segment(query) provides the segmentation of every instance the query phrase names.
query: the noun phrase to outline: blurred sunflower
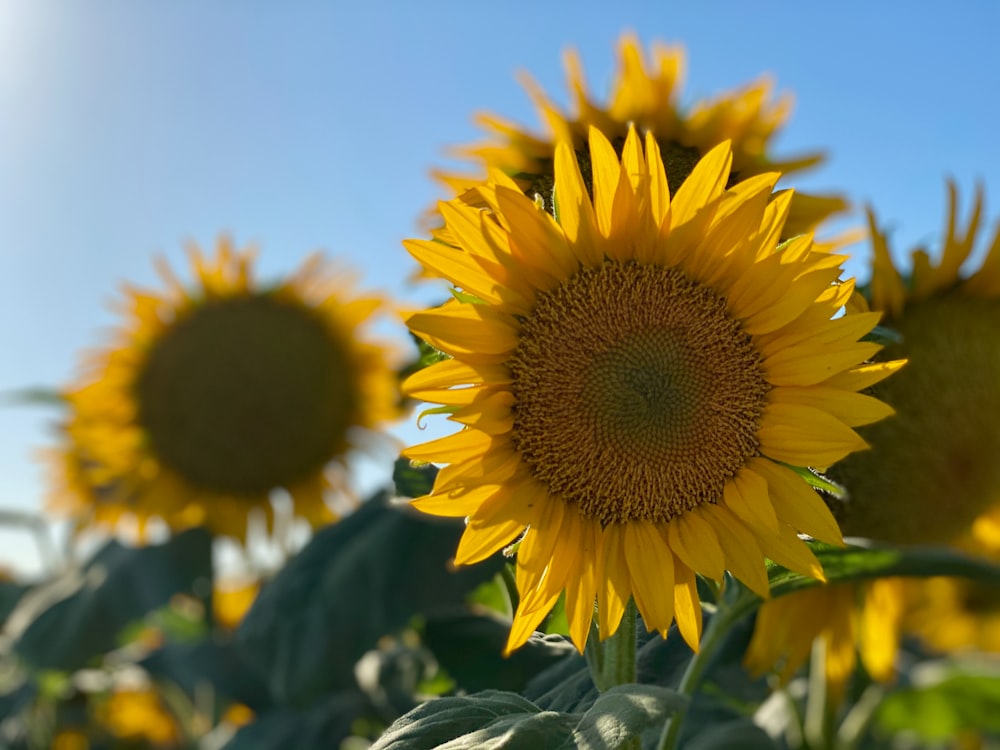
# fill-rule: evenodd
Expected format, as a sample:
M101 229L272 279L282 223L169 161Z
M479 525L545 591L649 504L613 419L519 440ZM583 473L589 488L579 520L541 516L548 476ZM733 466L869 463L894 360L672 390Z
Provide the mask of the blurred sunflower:
M777 160L768 153L769 143L789 116L792 102L789 94L773 100L771 80L764 78L735 91L696 104L686 112L678 102L685 62L683 48L653 43L649 61L636 37L624 34L618 45L618 69L607 104L595 101L589 92L580 59L574 50L567 51L564 62L573 103L568 112L559 107L528 75L523 81L549 133L537 135L493 114L481 114L477 120L490 134L485 143L458 149L458 155L509 175L529 197L540 196L550 211L552 207L553 166L556 142L571 142L586 180L591 169L586 150L589 127L596 127L620 153L629 127L633 124L642 133L650 130L657 140L671 192L677 190L699 160L722 141L731 141L732 163L729 183L770 172L793 173L822 162L822 155L817 153L790 160ZM795 193L782 233L786 238L811 230L827 217L846 208L846 202L837 196L813 196ZM483 176L437 172L438 178L458 195L474 200L474 189Z
M949 207L940 260L935 266L924 248L913 252L911 275L906 279L894 264L885 235L878 231L873 214L868 211L874 251L869 298L871 308L884 313L885 324L899 333L899 339L885 348L880 358L906 358L910 362L898 375L872 386L871 393L897 410L893 417L859 430L873 450L851 456L832 469L830 474L848 489L848 501L836 509L844 534L899 544L945 545L985 552L989 544L1000 545L1000 462L1000 434L995 427L1000 419L1000 238L999 227L979 268L964 277L961 272L974 245L982 214L983 191L977 190L971 217L963 230L959 225L957 189L949 183ZM746 664L758 672L783 662L782 673L791 674L804 662L815 636L825 641L827 679L836 697L856 665L856 645L867 671L878 680L890 679L901 630L913 629L914 616L908 613L911 603L932 601L942 606L934 616L973 617L977 596L984 612L987 605L971 583L895 579L860 585L842 585L795 594L763 605ZM774 638L774 627L782 628L786 638ZM835 602L854 602L857 606L838 607Z
M150 685L130 688L117 688L95 708L96 719L115 737L122 741L140 743L144 746L159 747L181 747L182 735L177 719L167 708L157 692Z
M335 518L324 497L330 487L346 492L346 455L364 444L366 433L394 416L398 397L384 349L360 339L361 328L383 304L377 297L352 297L349 282L335 277L320 256L314 255L289 278L269 287L253 281L251 254L222 239L214 258L207 258L195 247L190 254L198 282L187 289L163 263L158 267L168 287L160 292L127 288L122 322L111 345L88 353L79 382L65 394L69 407L62 445L50 454L57 486L52 508L75 519L78 527L113 526L127 513L141 524L158 517L174 529L200 525L245 541L249 512L260 509L272 527L271 491L282 488L290 494L294 513L316 527Z
M404 451L411 459L444 463L431 494L413 502L423 512L470 519L455 556L458 565L478 562L524 535L517 552L518 607L506 649L521 646L565 589L571 638L583 649L597 598L601 639L615 632L631 596L649 628L665 633L675 618L684 640L697 649L702 622L695 573L720 580L725 568L766 597L765 556L819 579L823 572L797 530L838 545L842 538L830 511L791 466L828 465L865 446L852 427L886 417L889 407L856 391L884 378L901 363L865 364L880 346L860 341L880 316L868 312L831 319L853 292L853 283L837 284L842 257L814 251L807 235L777 246L792 194L771 197L778 174L760 175L727 188L732 158L728 142L710 151L671 197L657 139L629 129L620 158L611 142L594 127L588 137L592 182L584 178L573 145L560 142L554 159L557 220L524 195L519 186L497 169L478 191L487 212L459 199L439 205L443 218L464 253L436 242L413 240L403 243L426 270L446 279L469 295L408 318L410 330L452 357L414 374L403 385L410 396L452 408L450 419L466 427L460 432Z

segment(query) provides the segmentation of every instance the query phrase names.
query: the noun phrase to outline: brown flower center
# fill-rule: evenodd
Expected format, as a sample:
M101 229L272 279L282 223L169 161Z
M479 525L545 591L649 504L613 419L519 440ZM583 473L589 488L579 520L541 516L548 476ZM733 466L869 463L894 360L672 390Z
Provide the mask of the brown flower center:
M844 533L898 543L930 544L946 543L968 529L972 521L1000 497L1000 386L1000 300L972 298L957 294L909 303L900 319L888 322L903 336L901 342L885 348L882 359L908 358L908 365L873 389L873 394L896 409L896 414L860 431L873 450L853 454L835 467L832 474L849 489L850 500L840 511Z
M769 386L762 375L760 356L749 337L728 313L725 300L710 288L692 281L677 269L609 261L597 269L583 269L556 289L538 296L533 313L522 322L521 340L510 362L515 400L514 442L535 477L586 515L605 524L636 519L664 521L698 505L719 500L725 483L758 450L758 422Z
M355 389L346 353L319 317L303 306L263 294L208 302L174 323L152 346L135 382L139 421L158 460L193 485L210 491L257 495L300 479L316 471L346 447L346 432L353 422Z

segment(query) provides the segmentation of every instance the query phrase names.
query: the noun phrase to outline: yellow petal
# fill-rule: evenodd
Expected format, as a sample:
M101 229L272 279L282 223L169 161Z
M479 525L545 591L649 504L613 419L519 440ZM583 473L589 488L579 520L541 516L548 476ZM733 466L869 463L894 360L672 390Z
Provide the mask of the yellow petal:
M825 581L826 579L821 566L810 549L797 535L789 525L781 523L777 534L772 534L757 528L750 529L760 541L762 550L767 557L789 569L802 575Z
M668 536L671 549L685 564L696 572L718 581L722 580L725 567L724 558L718 539L711 526L696 510L691 510L672 520L668 526Z
M468 525L464 532L455 555L455 565L469 565L483 560L515 541L524 531L524 524L513 520L507 520L490 525L476 526Z
M764 478L745 467L726 483L723 494L723 501L726 507L751 528L760 527L776 533L778 529L778 520L773 506L769 497L767 484Z
M496 441L490 436L477 430L466 428L457 433L404 449L402 453L404 457L419 461L446 463L457 463L481 456L491 449L494 444L499 444L507 441Z
M791 346L776 352L765 359L763 365L768 381L775 385L789 386L814 385L830 379L840 373L856 366L875 355L881 348L878 344L863 342L834 346L810 342Z
M729 141L724 141L710 150L697 164L691 173L675 191L671 206L671 224L676 227L691 220L700 209L722 194L729 176L732 159L731 145Z
M474 385L491 384L504 385L512 382L512 376L506 365L473 365L453 359L448 359L433 364L418 371L406 378L402 385L404 392L416 398L422 398L422 392L467 384Z
M559 221L579 261L594 268L603 262L604 254L598 239L599 235L593 207L581 174L577 160L569 144L561 142L556 146L555 165L555 203Z
M850 427L865 425L878 421L895 413L889 405L871 396L827 386L821 385L799 387L791 386L775 388L768 395L768 400L772 403L784 403L818 408L832 415Z
M570 638L581 653L587 641L590 628L594 615L594 605L597 588L596 570L597 548L599 524L585 519L582 523L578 566L567 576L566 595L566 612L570 630Z
M611 233L612 212L613 200L617 189L620 172L620 163L613 147L604 135L597 128L589 127L589 142L593 184L594 206L598 227L602 235L606 237Z
M673 620L673 600L670 595L671 585L674 578L674 561L665 534L661 534L654 523L643 521L628 521L624 526L625 555L632 581L633 595L647 628L661 633L664 637Z
M513 318L483 305L473 304L450 304L436 310L412 314L406 321L411 330L423 338L434 347L474 363L479 362L495 364L505 360L518 344L518 324Z
M829 466L852 452L868 448L867 444L856 432L828 413L814 407L785 403L770 403L765 408L761 418L759 431L760 451L767 457L796 466Z
M833 515L818 493L793 471L764 459L750 459L753 470L766 479L770 495L777 515L785 522L801 533L807 534L828 544L843 545L843 538L839 527Z
M623 527L619 524L611 524L603 530L600 543L598 565L598 620L600 637L603 641L617 630L631 594L631 586L625 553Z
M769 583L764 562L764 556L755 538L731 511L722 505L705 505L702 511L712 525L726 558L726 567L733 575L757 594L765 599L769 597Z
M678 560L675 566L674 605L677 627L685 641L693 652L697 653L699 649L702 625L702 616L700 599L698 594L696 576L692 570Z
M870 363L843 371L823 382L824 386L855 391L863 390L879 382L897 371L906 364L906 360L894 360L894 361Z

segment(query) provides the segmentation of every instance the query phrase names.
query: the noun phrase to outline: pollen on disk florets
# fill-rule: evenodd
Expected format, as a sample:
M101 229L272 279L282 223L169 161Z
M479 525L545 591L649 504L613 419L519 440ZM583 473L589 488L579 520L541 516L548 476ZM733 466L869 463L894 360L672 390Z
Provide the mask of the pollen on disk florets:
M520 343L510 362L516 403L513 434L516 446L536 478L586 516L605 524L633 520L667 521L698 505L719 500L726 482L758 449L758 423L769 387L761 370L761 358L749 337L728 313L725 299L708 287L692 281L676 268L608 261L600 267L583 269L558 287L539 296L532 314L523 321Z

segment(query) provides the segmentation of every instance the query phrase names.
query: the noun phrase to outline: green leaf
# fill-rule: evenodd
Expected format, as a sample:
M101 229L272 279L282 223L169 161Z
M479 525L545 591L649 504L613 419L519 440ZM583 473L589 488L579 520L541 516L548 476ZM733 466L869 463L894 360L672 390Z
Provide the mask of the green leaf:
M491 690L468 696L435 699L422 704L392 724L369 750L475 750L491 748L542 748L559 746L571 733L577 717L551 712L541 712L539 708L517 694Z
M305 705L321 694L355 686L354 666L360 657L375 645L381 636L401 630L417 613L426 616L462 605L468 592L497 573L504 561L499 555L474 566L453 570L450 563L465 525L460 520L436 518L417 513L406 506L387 504L383 497L365 502L354 513L333 525L319 530L302 551L265 585L237 631L237 647L246 660L268 684L272 696L278 703Z
M395 487L395 493L398 497L415 498L428 494L432 489L438 470L433 464L415 464L407 458L401 457L395 461L392 477Z
M782 464L796 473L811 486L828 494L837 499L842 499L846 497L846 489L833 481L812 469L804 467L798 467L787 464Z
M575 726L571 736L560 746L560 750L570 750L575 747L584 750L613 750L622 746L632 737L637 737L647 728L661 725L666 718L688 703L688 699L673 690L650 685L628 684L613 687L600 695Z
M914 676L925 684L896 690L884 699L875 714L875 724L885 733L905 732L918 735L927 742L938 742L953 738L962 730L982 731L1000 734L1000 674L961 674L944 664L923 665Z
M888 346L902 343L904 339L902 333L892 328L880 325L877 325L867 334L861 340L863 341L876 343L884 346Z
M43 386L36 386L7 391L0 393L0 403L12 405L33 405L66 407L66 399L62 392L54 388Z
M491 688L520 692L533 677L571 653L575 653L575 648L561 637L547 637L535 634L520 648L508 657L501 656L511 627L510 621L497 616L459 611L427 619L423 633L423 642L434 654L438 661L460 688L468 692L474 692Z
M137 548L127 547L115 541L108 542L81 568L24 594L7 622L7 632L16 637L15 652L35 669L72 671L84 667L93 659L117 647L119 634L127 625L164 606L175 594L184 593L202 599L207 609L211 607L212 575L211 536L204 529L191 529L173 537L163 544Z

